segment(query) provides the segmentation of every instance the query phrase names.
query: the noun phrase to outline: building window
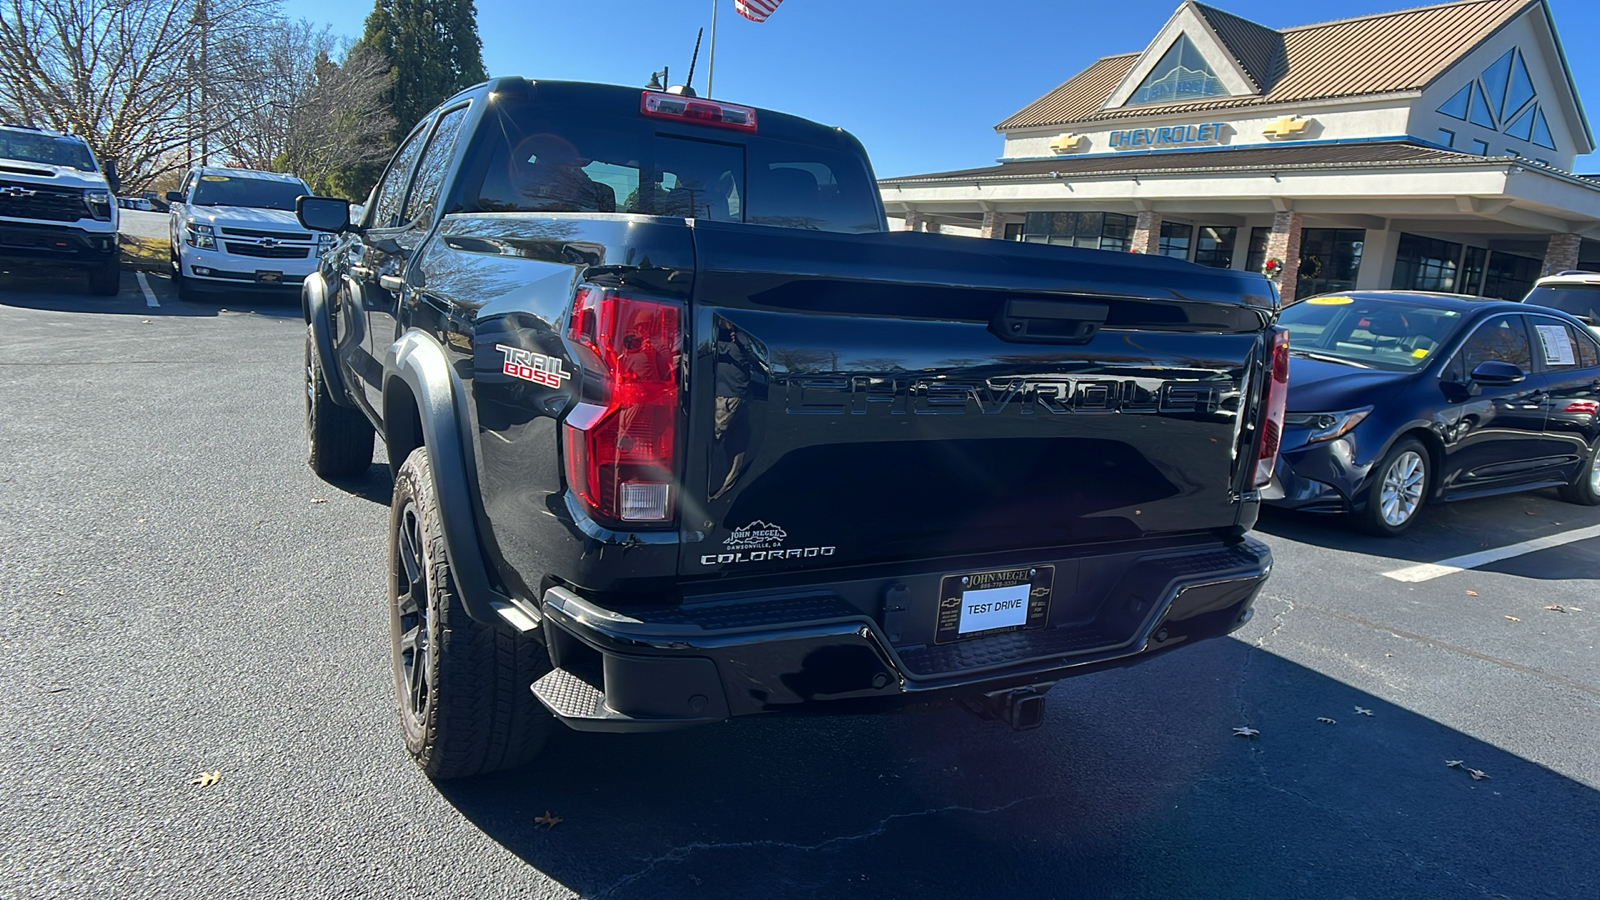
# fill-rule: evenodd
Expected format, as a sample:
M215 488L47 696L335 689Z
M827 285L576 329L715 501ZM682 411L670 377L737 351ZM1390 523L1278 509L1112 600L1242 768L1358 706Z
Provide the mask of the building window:
M1391 286L1395 289L1455 292L1462 249L1462 244L1402 233L1399 238L1395 269Z
M1133 217L1111 213L1087 212L1028 213L1022 226L1021 239L1029 242L1118 251L1127 251L1128 238L1132 230Z
M1264 266L1267 258L1266 254L1271 228L1266 226L1257 226L1252 229L1247 253L1246 270L1251 272L1260 273Z
M1488 255L1482 296L1510 300L1521 300L1528 292L1539 275L1542 265L1540 260L1496 251Z
M1460 277L1457 289L1459 293L1476 295L1480 292L1485 268L1487 252L1484 248L1468 246L1465 251Z
M1443 115L1506 134L1517 139L1552 150L1556 149L1523 53L1519 48L1513 48L1480 73L1478 77L1462 87L1436 110Z
M1011 241L1020 241L1023 239L1024 227L1024 223L1006 223L1004 226L1004 239Z
M1237 231L1236 227L1210 226L1201 226L1198 230L1193 261L1202 265L1218 268L1231 268Z
M1174 258L1188 260L1192 240L1193 226L1185 224L1172 222L1162 222L1157 252L1161 255Z
M1448 129L1439 128L1436 134L1436 142L1446 147L1453 147L1453 143L1455 138L1455 133Z
M1179 102L1228 95L1227 90L1187 35L1180 35L1124 105L1131 106Z
M1353 289L1359 269L1364 243L1364 229L1346 229L1308 228L1302 230L1299 267L1297 273L1295 299L1310 297L1318 294Z
M1484 140L1473 139L1471 142L1471 152L1476 155L1487 156L1489 151L1489 145Z

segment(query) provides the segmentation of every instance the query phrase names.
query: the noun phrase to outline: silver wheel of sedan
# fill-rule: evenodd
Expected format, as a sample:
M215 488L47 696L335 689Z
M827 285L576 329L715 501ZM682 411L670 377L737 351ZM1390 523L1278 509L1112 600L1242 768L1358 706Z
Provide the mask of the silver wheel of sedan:
M1421 455L1413 451L1405 451L1395 458L1384 472L1379 496L1381 515L1387 524L1398 527L1408 522L1420 506L1426 483L1425 461Z

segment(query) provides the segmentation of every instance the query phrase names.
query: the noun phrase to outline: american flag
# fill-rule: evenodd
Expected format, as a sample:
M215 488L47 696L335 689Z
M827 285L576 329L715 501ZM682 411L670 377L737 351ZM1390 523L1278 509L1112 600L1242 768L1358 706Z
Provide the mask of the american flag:
M782 0L736 0L735 5L736 11L741 15L757 23L764 22L778 7Z

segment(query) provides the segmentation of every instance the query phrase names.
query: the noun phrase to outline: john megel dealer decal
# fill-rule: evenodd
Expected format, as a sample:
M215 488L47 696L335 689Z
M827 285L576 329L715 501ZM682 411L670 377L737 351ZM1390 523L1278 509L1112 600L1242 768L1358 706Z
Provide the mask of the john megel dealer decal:
M837 548L833 546L817 546L797 548L785 548L783 544L787 537L787 532L777 525L757 520L743 527L734 529L723 542L729 552L702 555L699 562L703 565L723 565L833 556Z

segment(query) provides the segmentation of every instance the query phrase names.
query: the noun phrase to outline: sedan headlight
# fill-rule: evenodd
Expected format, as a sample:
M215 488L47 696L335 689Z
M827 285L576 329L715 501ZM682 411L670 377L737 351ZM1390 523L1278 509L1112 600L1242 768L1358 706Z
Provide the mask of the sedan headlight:
M85 204L93 218L103 221L111 220L112 200L111 192L98 190L85 190L84 195Z
M1310 443L1333 439L1350 431L1372 412L1373 406L1348 411L1313 413L1290 413L1285 416L1285 427L1303 427L1311 430L1305 442Z
M200 249L215 249L215 235L213 227L209 225L190 223L186 227L186 243Z

